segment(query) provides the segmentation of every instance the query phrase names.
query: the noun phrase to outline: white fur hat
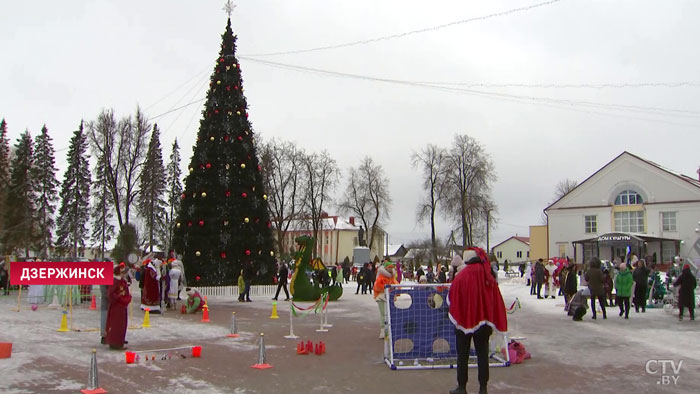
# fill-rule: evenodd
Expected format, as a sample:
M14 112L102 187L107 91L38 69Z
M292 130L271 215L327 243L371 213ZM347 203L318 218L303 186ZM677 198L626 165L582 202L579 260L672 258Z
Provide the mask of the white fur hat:
M452 266L457 267L463 265L464 265L464 263L462 259L459 255L455 255L452 260L450 264Z
M470 249L468 251L467 249L464 253L463 261L466 263L467 263L473 259L478 257L477 253L474 250Z

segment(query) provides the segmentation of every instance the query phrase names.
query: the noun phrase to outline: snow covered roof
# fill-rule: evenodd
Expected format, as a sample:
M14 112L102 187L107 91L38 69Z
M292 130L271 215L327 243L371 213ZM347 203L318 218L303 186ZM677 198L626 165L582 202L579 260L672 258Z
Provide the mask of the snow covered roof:
M403 244L388 244L387 249L387 256L395 256L403 246Z
M504 244L509 241L509 240L514 239L524 244L529 246L530 244L530 238L528 237L516 236L512 236L492 247L492 250Z
M321 219L321 230L328 231L336 230L343 231L345 230L350 231L359 231L360 227L359 225L353 224L347 218L340 216L331 216ZM310 218L294 220L289 225L288 231L308 231L312 229L312 226Z

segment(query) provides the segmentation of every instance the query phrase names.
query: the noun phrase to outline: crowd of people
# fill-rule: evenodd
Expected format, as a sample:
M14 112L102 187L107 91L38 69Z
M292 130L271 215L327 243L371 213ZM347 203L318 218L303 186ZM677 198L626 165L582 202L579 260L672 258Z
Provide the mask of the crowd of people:
M646 313L650 282L655 267L647 265L647 259L640 259L632 253L625 260L619 259L605 265L595 256L583 265L578 265L568 260L555 266L553 259L545 263L541 258L532 265L527 262L522 274L527 280L527 284L530 288L530 294L540 299L555 298L555 288L559 288L558 295L563 296L565 301L564 310L576 320L581 320L588 310L587 300L590 300L591 319L597 319L598 309L602 314L602 318L607 319L607 307L618 306L619 316L628 319L632 306L636 313ZM674 273L673 269L669 270L667 287L674 286L678 291L679 320L683 319L684 308L689 310L690 318L694 321L695 291L697 280L690 270L690 265L684 264L679 277L673 280ZM540 292L543 286L545 287L544 298Z

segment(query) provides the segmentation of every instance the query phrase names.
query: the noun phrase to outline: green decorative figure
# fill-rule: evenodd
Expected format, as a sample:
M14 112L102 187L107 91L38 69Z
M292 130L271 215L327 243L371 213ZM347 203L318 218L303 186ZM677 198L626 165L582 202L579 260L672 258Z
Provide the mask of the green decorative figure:
M314 285L309 277L313 270L311 266L312 258L311 256L314 244L314 238L306 235L294 238L298 245L298 250L295 256L294 272L290 284L290 292L294 301L317 301L323 293L328 293L330 302L338 299L342 296L343 290L342 286L337 283L331 286L324 286L318 287Z

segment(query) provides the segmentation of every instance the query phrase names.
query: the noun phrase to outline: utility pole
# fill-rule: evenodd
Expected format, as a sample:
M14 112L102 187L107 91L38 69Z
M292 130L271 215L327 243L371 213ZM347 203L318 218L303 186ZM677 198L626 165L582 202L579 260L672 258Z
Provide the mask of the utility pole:
M486 212L486 220L487 218L486 225L486 230L487 254L490 254L489 235L490 236L489 228L490 218L490 209L487 209Z

